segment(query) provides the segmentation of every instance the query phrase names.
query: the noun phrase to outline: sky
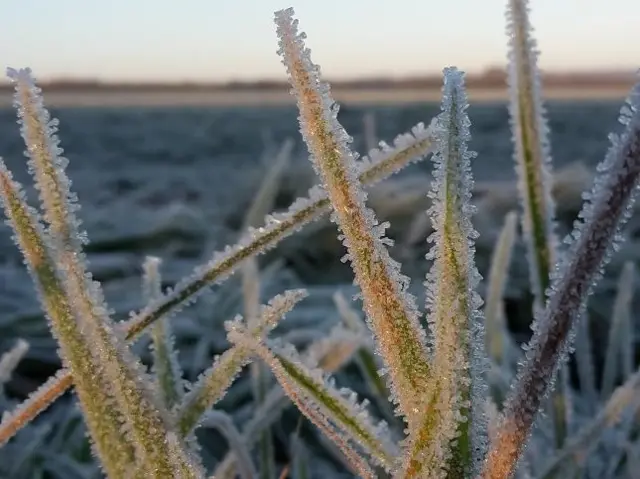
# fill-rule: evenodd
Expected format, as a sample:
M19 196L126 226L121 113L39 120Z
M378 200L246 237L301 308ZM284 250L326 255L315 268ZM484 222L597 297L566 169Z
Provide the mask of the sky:
M307 33L314 62L321 65L324 76L336 79L377 76L396 77L435 73L452 64L470 73L505 64L506 44L504 13L505 0L112 0L22 0L0 2L0 67L30 66L38 78L98 78L103 80L148 81L218 81L286 78L278 56L273 11L291 6L295 8L301 30ZM546 70L588 70L597 69L636 70L640 65L640 2L633 0L531 0L533 12L531 17L542 54L540 64Z

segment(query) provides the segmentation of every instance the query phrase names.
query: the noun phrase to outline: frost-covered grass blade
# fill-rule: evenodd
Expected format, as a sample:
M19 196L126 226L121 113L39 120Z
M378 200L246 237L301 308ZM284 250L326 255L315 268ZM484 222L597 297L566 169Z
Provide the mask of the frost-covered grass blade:
M132 340L139 336L148 326L162 317L169 317L191 302L208 287L223 281L240 267L244 261L262 253L277 244L281 240L329 211L330 203L326 193L315 187L310 190L308 198L301 198L292 204L286 213L271 214L265 218L264 225L258 229L251 228L245 233L236 245L227 247L224 252L216 253L211 261L198 267L190 277L181 282L170 292L165 294L156 301L132 317L123 327L126 332L126 340ZM371 185L398 171L413 161L423 158L432 151L431 129L420 123L409 132L399 135L392 146L384 144L359 163L359 178L363 183ZM59 374L56 380L49 383L47 388L38 390L30 405L22 409L20 415L11 415L0 424L0 443L9 439L25 424L32 420L67 389L72 385L71 373L66 371Z
M614 304L602 376L601 398L607 398L611 395L616 380L621 377L626 378L630 376L630 371L633 367L632 341L633 337L631 322L632 315L631 304L633 297L635 278L635 264L627 261L624 265L618 281L617 293Z
M534 297L533 313L535 318L546 303L546 293L550 283L551 272L558 259L558 241L555 230L555 206L551 193L552 164L545 109L542 97L541 78L538 66L538 51L529 17L528 0L509 0L507 10L507 34L509 38L508 69L508 80L510 95L509 107L511 128L515 147L515 158L520 200L522 207L522 230L527 251L531 284ZM550 404L557 446L561 447L568 429L569 399L567 393L568 370L562 365Z
M621 111L620 122L625 126L622 135L610 135L611 145L604 160L598 167L600 175L596 178L592 191L585 196L585 203L579 217L583 222L578 222L569 240L570 246L565 258L556 268L550 297L545 310L537 319L537 326L527 351L526 360L520 368L514 388L506 403L504 415L498 433L492 441L482 478L500 479L508 477L512 472L524 446L541 403L547 393L553 377L572 339L570 335L575 320L584 310L586 300L594 284L602 276L602 269L610 257L612 248L620 241L619 230L629 217L640 174L640 83L637 83Z
M359 345L357 339L348 335L343 331L338 330L336 333L320 339L310 345L304 353L304 362L316 362L328 374L335 372L348 362ZM249 421L244 427L242 433L244 442L249 446L253 444L259 436L259 432L268 427L276 421L286 407L290 403L288 397L279 385L275 385L270 390ZM219 478L226 478L232 476L233 468L237 458L231 450L217 468L214 475Z
M27 342L21 339L19 339L15 345L11 349L0 356L0 394L4 385L10 378L12 374L28 350L29 346Z
M337 120L337 107L330 95L329 86L321 81L318 67L311 62L309 50L304 47L304 36L297 32L297 20L293 20L293 8L276 12L277 29L280 42L280 50L298 106L301 131L312 157L313 164L331 200L333 208L332 220L338 224L341 231L341 238L348 251L345 258L351 262L356 281L360 287L370 326L374 332L379 349L387 367L394 397L409 424L417 424L421 405L420 393L429 387L430 372L425 334L418 320L419 315L413 298L407 291L409 280L400 273L398 264L390 258L385 245L391 243L384 235L387 224L379 224L373 212L365 206L366 195L358 180L358 168L355 156L347 146L351 140Z
M182 436L187 436L197 425L204 413L220 400L237 375L241 368L250 362L251 349L240 345L235 345L216 358L211 368L203 373L183 399L177 410L178 420L178 428ZM307 290L291 290L275 297L259 311L259 320L249 327L248 333L253 337L260 338L276 326L277 322L299 302L307 296ZM241 324L241 317L236 317L233 324Z
M96 364L111 387L107 390L121 412L127 433L135 447L140 466L151 477L161 477L176 473L195 478L199 476L195 464L181 445L169 439L170 432L166 410L156 403L158 399L150 381L145 376L141 366L126 345L123 337L118 337L100 286L88 271L85 257L81 249L83 234L77 229L78 221L75 216L75 195L69 191L69 181L64 170L67 162L61 155L62 151L52 122L28 69L9 70L9 75L16 84L16 103L23 127L23 134L30 159L29 167L38 188L45 218L49 226L48 233L51 254L57 265L57 274L83 335L92 346L90 350Z
M171 410L181 399L184 393L182 374L174 346L174 337L169 322L163 317L150 327L151 345L153 356L153 371L158 388L161 393L164 406L167 410ZM161 283L161 274L159 270L162 261L156 257L147 257L143 265L143 297L148 304L162 294Z
M230 448L238 459L237 464L237 471L241 479L256 479L259 477L254 466L252 458L248 448L248 444L243 439L229 415L221 411L211 410L205 416L202 421L203 426L216 428L223 434Z
M135 469L135 458L133 446L121 433L120 412L108 394L109 386L100 368L92 359L90 347L78 328L75 316L69 303L44 240L44 235L37 213L27 205L25 195L0 159L0 193L7 218L15 232L15 239L22 252L39 294L39 298L48 318L53 333L59 342L61 359L73 374L75 388L97 453L106 472L117 477ZM16 412L2 419L10 424L19 424L25 421L25 409L19 408ZM39 400L29 399L27 411L43 410ZM39 397L54 398L61 393L59 389L49 388L55 392L53 397L36 393ZM10 436L4 435L3 439L8 440Z
M505 285L508 277L510 263L517 232L516 227L517 216L515 212L511 212L506 215L502 229L493 252L488 280L487 295L484 310L486 325L486 351L490 358L498 365L503 365L505 358L505 349L504 340L508 333L506 329L503 299Z
M315 418L318 414L326 419L322 421L336 425L344 441L355 441L380 465L390 470L394 460L394 449L389 440L384 422L374 426L366 409L366 404L358 404L354 393L345 390L337 391L325 376L325 372L313 365L307 366L291 345L274 349L246 335L242 329L236 328L229 331L229 339L239 344L252 349L271 369L283 389L294 402L304 401L308 408L316 410ZM349 393L349 399L343 395ZM322 427L321 423L316 426Z
M434 230L428 241L434 243L426 257L434 262L425 282L427 301L428 319L434 338L434 351L432 383L424 393L428 407L423 407L421 425L410 432L403 461L403 477L436 477L445 470L450 477L462 477L477 469L483 449L485 387L483 383L485 348L483 335L482 314L478 311L483 302L475 290L481 278L475 266L473 240L478 236L470 222L474 209L470 203L472 185L471 160L476 154L467 149L470 122L466 111L468 107L463 73L454 68L445 68L444 73L442 111L437 120L434 177L430 194L433 202L429 210ZM455 437L457 442L449 449Z

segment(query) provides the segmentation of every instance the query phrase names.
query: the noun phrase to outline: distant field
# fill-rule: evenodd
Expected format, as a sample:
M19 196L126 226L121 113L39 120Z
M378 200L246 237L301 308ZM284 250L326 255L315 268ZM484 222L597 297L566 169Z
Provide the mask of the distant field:
M97 90L85 91L56 91L47 93L45 88L46 104L53 106L228 106L245 106L276 105L293 103L293 98L285 91L264 91L256 90L234 91L213 91L209 92L197 91L131 91L111 89L102 91ZM440 98L440 89L341 89L332 90L336 100L349 104L397 104L419 102L437 102ZM545 97L549 99L581 100L586 99L622 99L628 94L628 89L621 87L590 87L586 88L554 87L545 90ZM480 89L469 88L470 102L490 102L507 100L507 89ZM13 98L9 92L3 90L0 94L0 107L9 107Z

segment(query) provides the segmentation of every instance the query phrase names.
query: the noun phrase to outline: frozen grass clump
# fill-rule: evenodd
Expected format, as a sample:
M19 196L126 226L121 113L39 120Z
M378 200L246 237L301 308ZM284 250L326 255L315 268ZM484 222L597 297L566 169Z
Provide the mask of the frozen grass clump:
M426 126L421 123L389 145L376 143L372 118L367 119L368 156L359 158L337 116L338 107L312 58L291 8L275 14L281 56L298 105L300 128L319 182L285 211L268 214L293 145L286 141L246 215L241 237L170 289L162 291L160 259L148 258L144 265L144 307L118 323L105 300L101 284L93 279L83 250L89 240L77 216L79 205L65 170L67 163L57 137L57 120L51 119L30 69L9 70L29 168L39 194L39 210L28 205L25 194L4 164L0 162L0 198L65 366L19 406L0 396L6 411L0 425L0 472L6 476L56 474L62 477L200 478L265 477L329 477L350 474L365 478L484 478L636 477L640 454L640 376L633 359L631 299L634 264L625 264L614 309L602 381L596 378L585 315L587 299L622 239L621 229L630 216L640 173L640 82L635 86L620 112L621 132L610 135L610 146L571 233L562 245L555 235L555 206L551 198L551 156L535 48L526 0L508 1L510 107L522 225L533 294L533 337L521 352L507 332L502 299L517 234L517 213L507 213L493 256L484 303L479 293L481 278L476 266L472 167L477 155L467 147L472 135L464 73L453 66L443 69L441 112ZM263 280L268 274L255 258L324 213L329 213L347 254L341 259L352 267L363 315L338 291L333 296L340 320L322 331L302 326L279 329L283 317L304 307L314 289L287 287L263 302ZM427 238L431 268L424 281L425 313L419 307L399 263L391 257L387 222L380 222L367 203L367 186L432 153L434 167L428 214L433 231ZM242 272L239 297L244 313L224 323L229 348L213 358L196 379L188 382L177 358L174 316L214 285L220 285L236 271ZM32 421L72 386L96 462L83 461L77 417L57 417L70 433L64 440ZM219 407L245 365L250 367L249 411L242 422ZM292 402L300 413L295 431L286 433L289 463L275 461L276 426ZM57 463L35 447L45 441L74 442L78 455ZM21 341L0 359L0 388L8 380L28 345ZM198 432L215 428L227 451L210 464ZM153 367L147 371L131 344L143 334L149 334ZM335 380L339 371L353 363L362 381L344 385ZM567 359L574 349L581 389L573 390L568 379ZM320 435L321 451L301 432L304 417Z

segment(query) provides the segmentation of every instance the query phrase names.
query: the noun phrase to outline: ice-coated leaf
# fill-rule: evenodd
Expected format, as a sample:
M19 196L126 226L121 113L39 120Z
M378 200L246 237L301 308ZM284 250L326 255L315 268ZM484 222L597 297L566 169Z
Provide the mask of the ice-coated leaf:
M64 369L60 369L38 388L30 394L28 398L12 411L5 411L2 416L2 420L0 423L0 447L4 446L9 439L60 396L64 393L66 389L72 385L71 375Z
M250 362L251 354L251 349L240 345L234 345L215 359L212 367L202 374L184 397L177 410L178 422L178 429L183 437L188 435L198 424L205 412L221 399L243 366ZM296 304L309 295L305 289L287 291L281 295L274 297L267 305L262 307L259 313L259 321L249 327L249 334L254 337L260 338L274 328L287 312L291 311ZM242 327L242 319L239 315L235 320L227 324L228 328Z
M555 207L551 193L551 177L552 167L546 115L542 97L540 73L537 64L539 54L529 18L528 0L509 0L507 9L508 63L508 80L510 96L509 107L510 121L515 149L515 159L518 182L519 196L523 210L522 221L523 235L527 248L531 281L537 310L545 306L545 293L550 284L550 274L556 261L558 243L555 232Z
M283 357L277 357L267 347L236 329L230 333L230 339L247 343L271 368L283 389L301 413L305 415L322 433L338 447L349 465L364 478L374 478L373 472L365 458L352 446L349 435L344 436L345 430L332 420L332 408L337 407L337 417L342 418L340 405L332 401L337 395L332 395L329 390L317 389L318 385L297 366ZM358 429L358 418L346 417L347 421ZM324 399L328 399L329 415L327 415L327 408L323 408ZM358 441L369 455L375 454L362 445L362 441ZM333 397L326 398L327 393ZM292 377L288 374L293 372Z
M323 434L320 438L327 441L332 445L337 448L340 453L346 468L362 479L375 479L374 473L370 465L360 453L355 450L346 438L344 438L329 420L317 409L311 405L297 397L293 391L289 391L289 396L299 409Z
M433 158L435 164L431 192L432 204L428 212L435 232L427 240L433 244L426 258L434 261L425 281L427 316L433 335L434 351L431 385L422 393L425 399L420 426L410 430L402 466L402 478L439 477L447 474L452 478L478 474L486 442L486 422L485 411L486 386L483 378L487 366L486 362L483 319L480 309L482 301L476 290L481 278L475 265L475 241L477 234L470 220L475 210L470 202L473 183L470 161L477 155L466 147L470 137L470 121L467 114L468 105L464 81L464 73L453 67L443 69L444 80L441 110L434 133L436 148Z
M64 169L67 162L61 157L55 130L51 128L49 116L29 69L14 70L9 68L8 75L16 84L16 106L23 124L23 135L31 161L29 166L39 190L45 218L49 225L48 238L56 270L70 306L76 315L79 329L91 345L90 351L110 386L107 390L112 396L122 415L125 430L134 446L141 466L150 477L166 477L173 474L183 474L187 477L197 477L201 475L193 460L179 442L169 440L170 426L166 411L158 402L157 392L137 359L129 350L124 338L117 333L99 283L95 282L87 269L86 259L81 249L83 235L77 231L78 222L75 216L74 196L69 191L69 182Z
M379 351L386 364L394 400L409 423L417 424L422 401L420 394L429 386L430 374L425 332L419 322L419 314L413 297L407 290L410 280L400 272L399 265L390 258L386 245L390 241L383 235L388 223L379 224L372 210L365 206L366 194L358 180L359 169L356 157L349 147L351 139L337 120L338 107L331 98L329 86L321 80L318 66L312 63L309 50L304 45L305 34L298 34L298 21L293 18L293 9L289 8L275 13L280 50L298 106L301 132L310 153L312 162L332 203L333 211L330 219L339 225L341 239L348 252L345 258L349 260L354 271L356 283L360 286L369 324L375 335Z
M40 194L44 220L48 223L47 235L55 248L66 248L79 253L82 244L86 242L86 233L79 229L81 223L75 216L75 212L80 208L76 195L70 191L70 181L65 172L68 160L62 156L63 150L60 146L60 141L57 135L59 120L52 119L42 100L41 88L37 87L30 68L18 69L8 68L6 73L15 87L14 105L18 114L18 122L21 126L21 132L26 148L25 154L28 158L29 171L35 179L35 185Z
M341 329L335 329L331 334L318 340L310 345L304 353L304 363L315 362L328 374L335 372L348 362L352 355L359 345L358 338L351 336ZM282 412L289 403L289 399L280 386L274 385L266 395L264 400L244 427L242 433L244 442L249 446L255 442L259 432L274 423L280 416ZM216 469L214 476L221 478L230 477L233 473L234 464L237 459L231 451L224 459Z
M227 441L231 450L233 450L238 459L237 464L237 469L240 479L257 479L258 475L253 464L253 461L246 442L244 442L231 417L227 414L221 411L215 410L210 410L205 416L202 421L203 426L216 428L221 432Z
M0 356L0 393L4 385L10 378L16 368L28 350L29 346L27 342L21 339L19 339L15 345L11 349Z
M633 298L635 279L635 264L627 261L624 265L617 284L617 292L614 304L602 376L601 396L603 400L610 396L614 388L615 381L620 377L628 377L628 363L633 367L633 355L625 354L626 350L632 349L633 335L628 333L632 331L631 324L631 303Z
M542 97L541 78L537 63L539 54L529 17L528 0L509 0L507 6L508 64L508 80L510 96L509 107L511 128L515 147L515 160L520 201L523 209L522 220L523 236L527 252L531 285L534 296L533 312L536 319L545 305L547 289L550 285L552 270L558 260L558 241L555 222L555 207L551 192L552 164L545 109ZM550 405L555 431L556 444L561 447L566 435L570 405L568 395L568 370L562 366ZM531 329L536 328L535 320Z
M75 316L70 306L45 242L45 237L37 212L28 205L23 191L13 179L4 162L0 159L0 198L10 225L15 233L15 241L22 252L27 267L32 277L52 332L60 347L59 352L64 364L73 374L73 382L96 450L101 460L105 472L116 477L124 475L135 464L134 447L120 431L120 413L109 394L109 385L92 356L90 346L79 330ZM23 425L31 419L29 413L38 413L46 407L42 402L53 400L64 392L56 386L60 379L60 374L48 381L12 413L5 413L0 428L0 439L3 444Z
M573 232L566 240L569 245L568 250L552 276L553 281L547 306L537 319L537 326L526 353L526 358L519 369L517 380L505 406L504 414L498 434L491 444L482 479L506 478L514 469L527 439L539 408L551 385L553 376L571 344L575 319L584 311L586 299L597 281L601 278L604 265L608 262L615 245L621 241L620 229L630 217L640 174L640 81L634 87L626 103L621 110L619 121L625 126L621 135L610 134L611 145L603 161L598 167L599 174L590 193L584 195L585 201Z
M162 318L150 327L151 345L153 357L153 371L157 385L161 393L164 406L167 410L171 410L181 399L184 393L182 378L182 373L174 346L175 340L169 322L166 318ZM161 263L161 258L147 256L143 264L143 295L145 302L149 303L161 294L161 275L159 270Z
M358 444L380 465L390 471L395 455L395 448L389 440L385 422L375 425L369 416L365 403L358 403L355 394L347 390L337 391L325 374L323 370L312 365L307 365L291 345L270 348L238 329L229 331L229 340L249 348L269 366L285 392L298 407L302 401L308 409L316 411L315 417L319 415L327 422L336 425L345 442L354 441Z
M137 337L151 324L161 317L170 317L191 302L209 286L220 283L233 273L247 259L262 253L275 245L281 240L329 211L330 203L326 193L314 186L309 192L309 198L300 198L293 203L285 213L277 213L266 216L263 227L248 229L235 246L229 246L222 252L216 253L211 261L198 267L191 276L182 281L173 289L132 317L124 326L127 340L131 340ZM426 157L432 151L431 128L419 123L409 132L399 135L394 141L392 147L384 144L359 162L359 177L361 182L371 185L398 171L412 162ZM50 404L38 402L39 408L25 408L21 417L22 423L4 424L0 425L0 439L7 440L18 431L22 424L27 424ZM61 372L55 382L48 383L50 390L40 391L40 399L49 398L54 400L72 384L69 370Z
M490 358L498 365L504 364L504 357L505 353L503 341L507 332L505 322L503 304L504 289L508 276L514 244L516 239L517 217L516 212L511 212L506 215L503 226L493 251L489 273L487 292L487 297L484 309L484 313L486 324L486 351Z

